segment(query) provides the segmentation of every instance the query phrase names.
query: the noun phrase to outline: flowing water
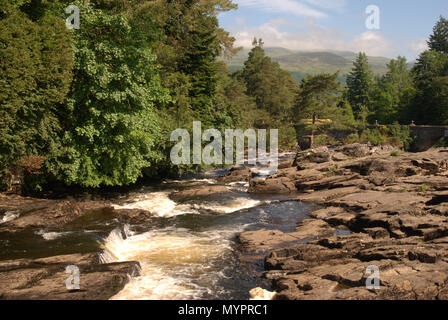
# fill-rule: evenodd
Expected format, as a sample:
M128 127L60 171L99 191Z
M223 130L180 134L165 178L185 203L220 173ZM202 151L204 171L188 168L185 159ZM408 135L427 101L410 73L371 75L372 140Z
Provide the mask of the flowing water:
M115 209L142 209L150 212L155 219L138 225L121 225L110 210L99 210L91 212L63 230L37 230L21 235L7 243L3 239L2 247L7 249L3 253L11 258L24 256L23 251L28 251L27 257L33 256L43 256L47 253L64 254L102 249L101 258L104 263L127 261L139 261L142 268L140 277L131 279L128 285L112 299L248 299L250 290L258 286L270 290L269 284L257 276L262 270L262 260L251 263L239 259L237 236L240 232L251 230L266 229L292 231L300 220L307 217L308 209L305 205L282 196L251 197L247 191L248 183L233 183L226 185L232 193L196 198L177 203L170 198L170 193L200 186L217 184L215 178L221 172L213 171L205 174L200 178L169 181L157 186L143 188L116 201ZM15 213L10 213L2 218L10 220ZM36 249L45 247L44 253ZM31 242L35 250L29 250Z

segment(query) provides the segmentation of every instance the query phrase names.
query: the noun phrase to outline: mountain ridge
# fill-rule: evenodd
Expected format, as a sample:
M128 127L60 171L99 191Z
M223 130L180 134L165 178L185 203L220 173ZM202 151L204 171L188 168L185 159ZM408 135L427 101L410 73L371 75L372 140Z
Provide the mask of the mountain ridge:
M351 70L358 53L349 51L337 51L333 50L319 51L300 51L292 50L280 47L266 47L264 49L267 57L268 55L272 60L278 62L283 69L289 71L298 83L308 74L314 75L320 73L334 73L339 71L340 75L339 79L344 82L347 75ZM223 59L232 72L243 68L245 62L251 49L243 48L237 55L230 59ZM384 57L369 56L369 64L375 74L384 75L387 71L387 65L391 59Z

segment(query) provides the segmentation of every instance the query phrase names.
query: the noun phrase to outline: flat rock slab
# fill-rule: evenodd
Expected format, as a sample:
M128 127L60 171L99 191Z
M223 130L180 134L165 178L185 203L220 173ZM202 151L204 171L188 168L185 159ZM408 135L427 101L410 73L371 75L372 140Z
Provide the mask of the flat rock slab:
M9 300L106 300L117 294L129 282L130 276L139 276L140 266L138 262L128 262L105 264L100 264L96 254L90 254L84 255L76 254L74 255L59 256L33 260L24 259L0 262L0 299ZM67 290L66 282L71 273L66 273L66 268L71 265L78 266L80 273L80 290Z

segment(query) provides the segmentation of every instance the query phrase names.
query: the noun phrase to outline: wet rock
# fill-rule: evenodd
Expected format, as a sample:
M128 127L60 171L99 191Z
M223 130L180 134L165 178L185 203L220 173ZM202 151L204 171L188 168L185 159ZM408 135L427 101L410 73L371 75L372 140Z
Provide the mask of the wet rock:
M61 227L73 221L84 214L85 212L78 203L71 201L63 201L59 202L54 202L50 205L44 208L22 214L16 219L5 223L1 225L0 230L5 231L12 231L32 227Z
M244 166L240 167L236 167L232 168L228 174L218 178L218 183L220 183L225 184L234 182L247 181L250 179L251 175L251 170L247 167Z
M128 283L130 276L139 276L140 268L138 262L129 262L105 264L100 264L98 256L93 254L85 255L76 254L76 255L59 256L33 260L25 260L27 259L0 262L0 281L2 285L0 289L0 299L13 300L105 300L110 298L122 290L124 286ZM66 272L66 267L71 265L78 266L80 273L80 290L69 290L66 286L66 281L70 274Z
M249 187L249 193L256 194L282 194L289 193L297 191L296 190L295 186L292 180L288 178L270 178L266 179L251 179Z
M178 192L172 193L170 196L173 200L182 202L183 201L197 199L203 197L214 196L232 193L234 192L232 190L225 186L213 185L208 186L203 186L199 187Z

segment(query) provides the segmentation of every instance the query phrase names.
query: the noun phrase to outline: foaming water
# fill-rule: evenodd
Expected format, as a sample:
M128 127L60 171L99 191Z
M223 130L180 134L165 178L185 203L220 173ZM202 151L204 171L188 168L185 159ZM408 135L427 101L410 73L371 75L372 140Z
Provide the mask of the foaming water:
M306 217L307 208L303 204L293 201L286 197L263 197L253 198L247 192L249 186L248 182L235 182L227 185L229 192L207 196L193 197L178 203L170 198L171 193L206 184L216 184L215 176L224 172L213 170L203 174L204 179L172 180L165 181L159 189L143 189L129 196L128 201L115 205L114 209L139 209L147 211L159 218L153 224L130 226L113 230L103 242L102 263L133 261L139 261L142 268L141 276L131 279L122 291L111 299L118 300L151 300L216 299L230 300L250 298L249 290L259 287L270 290L270 284L256 275L263 260L252 262L241 262L238 255L237 244L237 235L245 230L268 229L276 229L284 231L294 230L297 222Z
M181 215L194 214L200 214L204 211L211 211L216 213L227 214L237 212L246 209L254 207L266 202L245 197L237 194L228 198L217 200L209 200L205 199L198 203L193 202L180 204L170 199L169 195L172 191L166 191L164 192L154 192L137 196L132 202L122 205L113 205L114 209L140 209L150 212L158 217L165 218L169 218ZM243 191L247 190L246 185L235 185L233 189L237 191Z
M123 205L114 205L113 207L116 209L139 209L151 212L153 215L160 217L173 217L178 215L187 214L194 214L198 211L191 211L191 207L187 205L179 205L175 202L169 198L170 192L166 192L155 192L141 195L134 199L132 203L127 204Z
M133 300L137 299L152 300L218 298L226 293L227 289L220 285L220 280L225 279L226 268L231 270L232 264L223 265L223 261L231 262L233 254L232 237L240 230L218 230L214 232L192 232L186 229L170 227L162 230L156 230L138 235L129 234L127 238L123 237L121 230L114 230L105 241L104 247L105 251L102 256L103 262L122 261L139 261L142 267L141 272L142 276L131 280L129 284L118 294L111 299L122 300Z
M72 232L48 232L44 230L39 230L41 231L36 232L36 234L42 236L42 238L48 241L54 240L65 236L71 233Z
M0 224L8 222L13 220L19 217L20 216L20 212L18 211L6 211L4 215L0 221Z

